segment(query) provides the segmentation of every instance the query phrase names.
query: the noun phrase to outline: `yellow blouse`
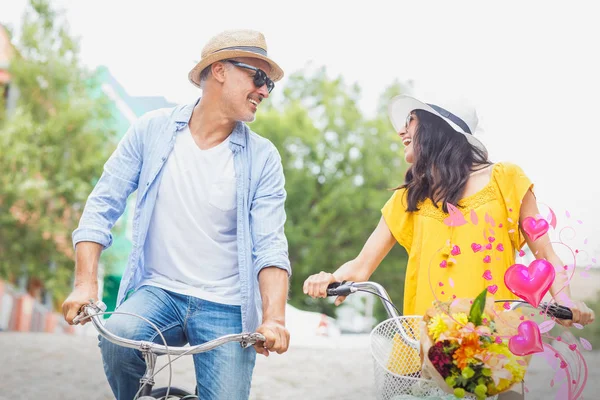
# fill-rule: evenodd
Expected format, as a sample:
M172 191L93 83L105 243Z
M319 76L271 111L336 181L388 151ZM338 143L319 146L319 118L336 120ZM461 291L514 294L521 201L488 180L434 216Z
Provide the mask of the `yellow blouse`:
M397 190L382 209L382 215L395 239L408 251L408 261L405 283L404 315L423 315L435 300L448 301L454 298L474 298L486 287L493 293L495 299L517 299L504 285L504 273L515 261L517 252L525 242L518 226L521 202L526 192L534 186L519 166L508 163L498 163L493 166L490 182L478 192L459 201L457 215L453 216L454 221L461 220L461 225L449 221L449 216L428 199L419 204L417 212L406 212L407 202L404 189Z

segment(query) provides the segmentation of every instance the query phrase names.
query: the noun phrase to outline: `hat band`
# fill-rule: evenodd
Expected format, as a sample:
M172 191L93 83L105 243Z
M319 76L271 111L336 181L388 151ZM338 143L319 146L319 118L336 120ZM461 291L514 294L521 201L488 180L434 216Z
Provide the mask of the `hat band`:
M230 47L219 49L212 53L217 53L222 51L231 50L239 50L251 52L267 57L267 51L264 49L259 47L251 46L232 46L234 47Z
M468 126L462 119L448 111L436 105L427 103L431 107L437 112L444 117L447 118L462 129L465 132L472 135L472 133L469 127Z

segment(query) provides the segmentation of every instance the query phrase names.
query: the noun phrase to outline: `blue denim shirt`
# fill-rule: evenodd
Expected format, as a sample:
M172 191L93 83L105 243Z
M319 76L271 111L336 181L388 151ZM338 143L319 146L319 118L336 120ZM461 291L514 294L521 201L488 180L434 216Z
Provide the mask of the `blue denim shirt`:
M111 229L125 209L127 199L132 192L138 190L133 220L132 234L133 246L120 286L117 305L122 303L127 293L138 288L145 269L143 249L155 203L164 165L174 146L176 137L189 122L195 103L168 109L162 109L148 113L138 119L129 129L105 165L103 173L87 201L78 227L73 233L73 243L88 241L99 243L106 248L112 244ZM258 274L263 268L274 266L285 270L291 275L287 240L284 233L286 192L284 188L285 179L279 153L271 142L251 131L245 123L238 122L231 134L229 147L234 154L237 191L237 240L241 298L242 323L244 331L254 331L262 321L262 303L258 282Z

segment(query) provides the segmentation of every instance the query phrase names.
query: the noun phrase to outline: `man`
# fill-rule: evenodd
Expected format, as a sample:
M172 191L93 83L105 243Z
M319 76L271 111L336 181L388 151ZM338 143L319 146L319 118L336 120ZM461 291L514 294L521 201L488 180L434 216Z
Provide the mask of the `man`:
M203 49L200 62L189 73L190 82L202 89L202 97L194 104L147 113L134 123L104 167L104 172L88 200L78 228L73 233L76 255L75 289L63 304L64 319L71 324L83 304L98 296L97 267L101 251L112 244L110 230L125 208L126 199L134 190L138 190L133 223L133 249L119 289L118 311L135 313L148 319L158 326L169 345L200 344L226 334L255 331L262 333L267 340L254 346L256 351L231 344L194 356L199 397L203 399L248 399L256 352L268 356L271 351L282 353L288 349L289 333L285 327L285 308L291 271L284 231L286 194L280 156L273 144L250 130L245 123L254 120L257 109L283 75L281 68L267 56L267 47L263 34L254 31L240 30L221 33L210 40ZM117 346L101 338L100 345L107 377L117 400L132 400L146 367L138 351ZM157 332L141 319L115 314L107 322L107 328L118 335L136 340L162 342Z

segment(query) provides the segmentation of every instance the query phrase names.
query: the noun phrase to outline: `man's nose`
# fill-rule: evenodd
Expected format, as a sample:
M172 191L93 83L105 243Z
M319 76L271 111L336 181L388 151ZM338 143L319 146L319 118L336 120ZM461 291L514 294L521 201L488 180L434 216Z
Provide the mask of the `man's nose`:
M258 89L258 93L264 98L268 98L269 96L269 91L268 91L266 83L259 88Z

